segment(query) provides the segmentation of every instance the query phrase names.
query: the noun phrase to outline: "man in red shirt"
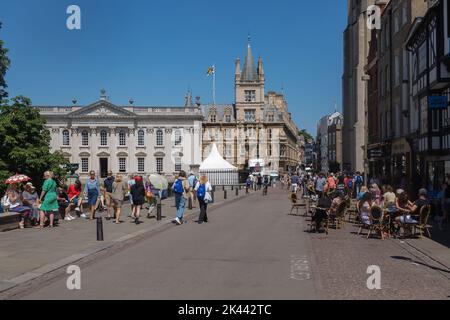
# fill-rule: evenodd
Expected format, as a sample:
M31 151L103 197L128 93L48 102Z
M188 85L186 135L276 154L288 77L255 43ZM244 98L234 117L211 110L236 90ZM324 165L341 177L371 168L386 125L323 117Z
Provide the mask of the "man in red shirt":
M76 206L75 210L78 216L82 211L81 207L82 205L82 199L80 196L82 188L81 187L81 182L77 179L74 184L70 185L68 189L68 195L70 204L69 205L66 209L66 219L68 220L72 220L76 218L70 215L70 211L71 211L73 206Z

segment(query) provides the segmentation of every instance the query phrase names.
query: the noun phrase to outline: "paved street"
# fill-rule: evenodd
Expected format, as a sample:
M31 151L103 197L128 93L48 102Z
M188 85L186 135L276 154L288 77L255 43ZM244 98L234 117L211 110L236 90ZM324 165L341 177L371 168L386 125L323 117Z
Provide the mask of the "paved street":
M70 291L66 289L66 276L62 272L59 277L41 286L34 286L19 294L14 298L33 299L235 299L443 299L450 297L450 269L420 253L405 241L369 239L354 234L355 228L349 223L343 230L331 230L329 235L306 233L308 218L288 215L290 207L285 190L271 189L268 197L263 197L259 192L215 208L210 213L210 223L199 225L192 221L182 226L171 226L160 232L149 233L138 242L86 263L81 263L81 291ZM381 290L368 290L366 284L369 275L365 272L370 264L381 267ZM449 249L426 239L422 239L423 243L428 245L430 252L444 252Z

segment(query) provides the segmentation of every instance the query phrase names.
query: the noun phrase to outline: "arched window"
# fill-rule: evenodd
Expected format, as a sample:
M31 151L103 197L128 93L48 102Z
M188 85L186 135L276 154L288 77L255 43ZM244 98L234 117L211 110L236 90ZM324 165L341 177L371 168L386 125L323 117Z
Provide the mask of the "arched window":
M144 146L145 142L145 134L143 130L139 130L138 133L138 146Z
M87 130L83 130L81 134L82 146L88 146L89 144L89 134Z
M102 130L100 133L100 145L103 146L107 146L108 144L108 135L106 131L107 130Z
M177 129L176 131L175 129L175 146L180 146L182 143L182 137L181 130Z
M160 128L158 131L157 129L156 136L156 145L159 146L163 146L164 142L163 137L163 132Z
M69 146L70 144L70 135L69 130L65 130L62 132L63 138L63 145L65 146Z
M126 146L126 134L124 130L120 130L119 135L119 146Z

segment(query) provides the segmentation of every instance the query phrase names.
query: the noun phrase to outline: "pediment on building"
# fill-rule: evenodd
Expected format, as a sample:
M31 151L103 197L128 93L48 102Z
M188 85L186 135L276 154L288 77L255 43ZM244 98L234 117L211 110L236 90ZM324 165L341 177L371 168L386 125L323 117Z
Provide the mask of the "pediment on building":
M110 157L110 154L106 152L101 152L96 155L99 157Z
M122 107L117 106L105 100L101 100L97 102L88 106L84 107L69 114L69 118L78 118L82 117L93 118L114 118L118 117L123 118L123 117L128 118L134 118L138 116L136 114L127 110Z

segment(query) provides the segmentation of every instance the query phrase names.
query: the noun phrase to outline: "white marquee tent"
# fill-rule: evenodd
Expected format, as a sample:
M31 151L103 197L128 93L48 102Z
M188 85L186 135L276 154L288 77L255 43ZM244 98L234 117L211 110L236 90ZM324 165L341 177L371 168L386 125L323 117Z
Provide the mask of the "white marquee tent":
M200 168L200 174L205 174L208 176L209 180L212 185L238 185L239 179L238 168L232 165L221 156L215 143L212 146L211 151L208 157L201 163Z

